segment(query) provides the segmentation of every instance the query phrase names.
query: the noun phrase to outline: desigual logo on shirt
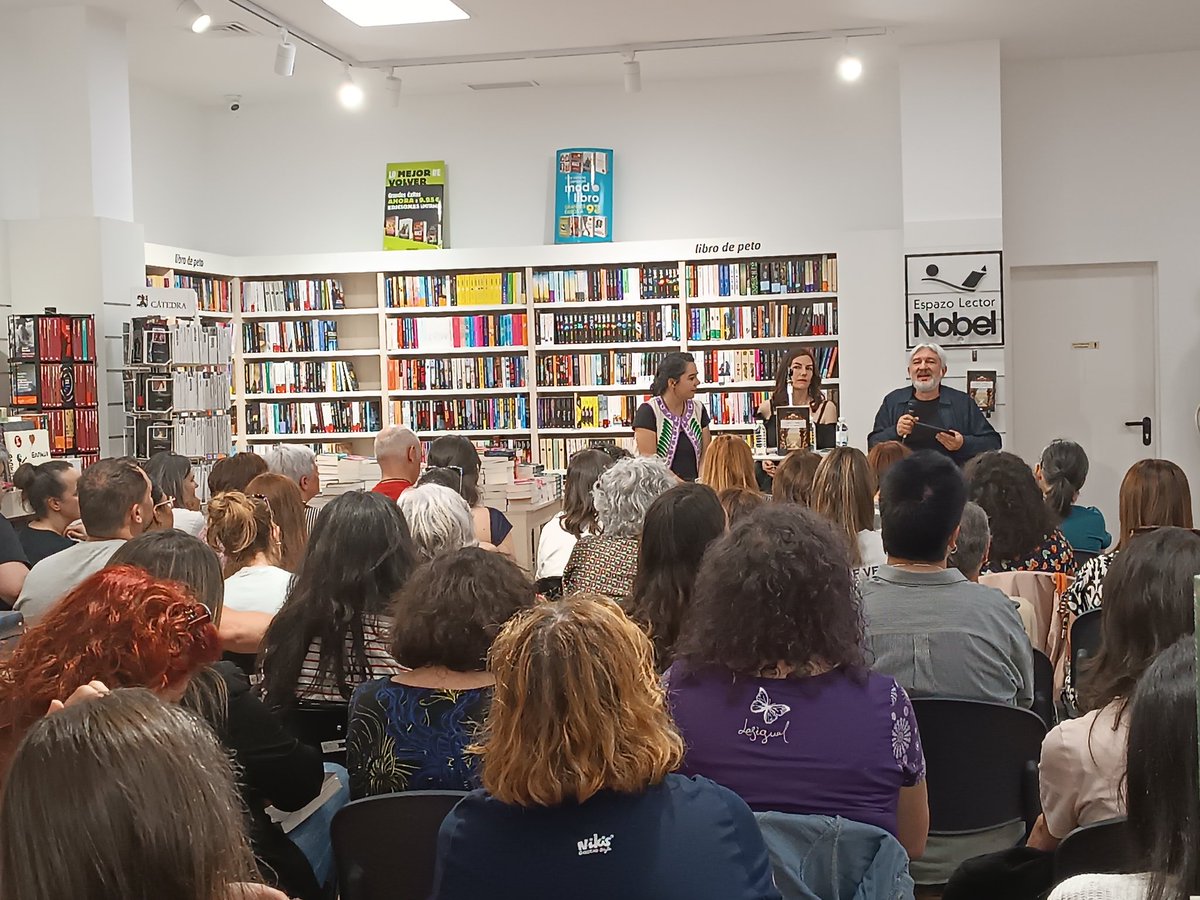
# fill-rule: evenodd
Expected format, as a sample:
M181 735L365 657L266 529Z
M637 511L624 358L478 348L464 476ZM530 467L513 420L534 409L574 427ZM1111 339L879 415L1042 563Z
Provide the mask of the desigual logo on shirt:
M772 702L765 689L760 687L750 706L750 713L763 716L764 725L771 726L791 711L791 707L786 704ZM750 724L748 718L737 734L746 736L753 742L767 744L771 739L782 738L785 743L789 743L786 736L790 721L786 721L777 730Z
M597 834L593 834L590 838L586 838L577 842L578 854L580 856L596 854L606 854L612 850L612 846L613 835L601 836Z

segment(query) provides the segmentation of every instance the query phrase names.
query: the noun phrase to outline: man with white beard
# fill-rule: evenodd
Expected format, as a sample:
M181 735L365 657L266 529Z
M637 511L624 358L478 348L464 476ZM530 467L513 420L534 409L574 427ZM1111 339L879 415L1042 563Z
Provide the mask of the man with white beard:
M917 346L910 353L908 371L912 384L895 390L885 396L875 418L874 427L868 439L870 448L884 441L901 441L913 450L933 450L943 452L961 466L982 452L1001 449L1001 439L976 404L966 393L942 384L947 368L946 353L940 345L925 343Z

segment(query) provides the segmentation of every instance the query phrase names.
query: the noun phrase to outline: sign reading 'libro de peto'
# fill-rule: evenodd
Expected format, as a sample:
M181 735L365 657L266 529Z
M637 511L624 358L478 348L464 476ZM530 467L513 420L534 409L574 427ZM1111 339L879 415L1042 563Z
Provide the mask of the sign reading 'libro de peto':
M613 154L612 149L572 148L557 151L556 166L555 227L555 243L577 243L608 242L613 240L612 198Z
M444 245L444 210L446 179L444 160L388 164L386 172L383 250L441 249Z
M948 346L971 347L1004 346L1004 335L1001 252L923 254L906 256L906 347L910 349L922 343L937 343Z

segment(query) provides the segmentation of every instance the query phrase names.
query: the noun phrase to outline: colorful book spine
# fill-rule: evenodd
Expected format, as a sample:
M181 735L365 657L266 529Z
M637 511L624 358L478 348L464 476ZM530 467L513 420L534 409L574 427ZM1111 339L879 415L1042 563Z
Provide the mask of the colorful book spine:
M373 433L381 428L380 402L374 401L338 401L273 401L251 402L246 403L247 433L253 435L279 435L359 432Z
M578 313L542 312L538 314L538 334L540 346L548 346L597 343L618 343L679 341L681 332L679 310L675 304L643 309L597 313L592 312Z
M529 428L529 399L520 395L499 397L475 398L420 399L396 401L392 404L394 421L405 424L418 432L449 431L466 432L475 431L515 430Z
M693 307L689 314L689 341L769 338L800 336L836 336L838 325L838 303L833 300L809 303L770 302L729 306L707 306Z
M247 394L359 391L357 374L349 361L280 361L247 363L245 367L245 389Z
M260 321L242 322L244 352L257 353L291 353L339 350L336 320L305 319L288 321Z
M789 258L749 260L723 263L687 263L684 276L686 296L690 298L704 298L745 296L768 294L837 293L837 260L835 256L822 255Z
M482 305L524 304L524 274L520 271L484 273L408 275L392 274L384 278L384 300L387 308L418 307L448 307Z
M538 385L552 387L629 386L649 387L662 360L666 355L666 351L638 352L611 350L602 351L538 355Z
M415 349L442 350L476 347L525 347L528 341L526 313L514 314L486 314L470 316L403 316L389 320L388 350Z
M523 356L490 355L486 356L404 358L392 358L388 360L388 390L421 390L476 390L490 388L524 388L527 384L527 359Z
M341 309L345 308L345 298L342 283L336 279L320 279L298 280L242 281L242 312L288 312Z

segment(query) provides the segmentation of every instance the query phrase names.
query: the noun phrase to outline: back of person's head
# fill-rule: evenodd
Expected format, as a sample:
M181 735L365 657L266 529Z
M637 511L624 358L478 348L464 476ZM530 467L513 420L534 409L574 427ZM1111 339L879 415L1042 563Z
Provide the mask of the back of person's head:
M35 518L42 519L48 515L52 505L57 512L62 509L64 495L67 491L69 474L74 468L71 463L61 460L54 460L35 465L27 462L20 465L13 474L13 485L22 491L22 499L33 511Z
M603 472L593 485L593 495L600 531L609 537L635 538L640 534L647 510L658 496L679 482L662 460L656 457L643 457L639 456L617 461Z
M646 514L639 544L637 571L632 591L625 605L626 613L646 629L654 645L660 668L665 668L683 616L691 600L697 573L710 544L725 532L727 522L723 508L711 487L696 483L686 483L670 488L653 502Z
M192 472L191 462L187 457L168 451L160 451L149 458L143 468L150 479L162 489L164 493L172 499L175 508L185 508L185 489L184 482Z
M1045 485L1045 501L1059 522L1068 516L1075 499L1084 486L1089 469L1088 456L1078 443L1062 439L1055 439L1043 450L1039 462L1040 475Z
M1115 550L1123 550L1137 529L1154 525L1193 528L1192 506L1189 482L1183 470L1173 462L1160 459L1145 459L1134 463L1123 478L1118 499L1120 533Z
M730 488L757 489L753 454L748 444L742 438L731 435L718 435L703 454L700 475L700 481L718 492Z
M1103 614L1101 620L1102 641L1099 652L1086 666L1077 686L1083 707L1088 710L1101 708L1116 700L1127 700L1146 667L1164 649L1194 630L1194 576L1200 575L1200 537L1188 529L1166 527L1132 537L1124 551L1115 556L1104 578Z
M955 568L969 579L976 580L987 558L991 539L989 524L987 515L979 505L973 502L968 502L963 509L957 539L947 561L948 566Z
M261 453L267 464L268 472L283 475L291 479L299 485L303 479L311 477L316 466L316 454L311 448L299 445L281 443L264 448Z
M856 567L863 564L856 539L859 532L874 530L874 499L876 485L865 454L857 448L839 447L826 454L817 467L809 493L809 506L816 512L840 527L847 537L851 564Z
M821 455L811 451L793 451L778 465L772 484L772 500L806 506L809 502L811 487L817 469L821 461Z
M410 450L419 447L420 442L415 433L405 425L394 424L385 427L377 434L374 440L374 457L382 464L388 464L398 462L403 462L407 459ZM417 460L419 464L419 455Z
M196 537L175 529L167 529L145 533L121 545L109 560L108 567L124 565L134 566L157 578L178 582L188 589L197 600L208 608L214 620L218 623L223 604L224 584L219 560L210 547Z
M77 485L81 518L88 535L94 538L104 538L116 535L128 525L134 534L140 533L148 526L153 515L153 506L146 502L149 491L149 481L144 471L129 456L99 460L84 470Z
M417 553L424 562L461 548L477 546L471 509L461 495L451 488L435 483L427 483L406 489L399 497L398 506L406 521Z
M978 504L987 513L992 537L991 556L993 560L1014 561L1023 559L1041 543L1055 527L1054 519L1030 468L1019 456L1005 451L988 451L973 458L963 470L968 484L969 499Z
M34 723L15 754L0 806L0 893L8 900L147 900L158 897L174 900L232 900L243 895L232 885L258 881L229 757L210 728L192 714L141 689L119 689L103 697L77 702Z
M690 670L712 665L740 674L756 676L765 668L783 664L793 667L798 675L807 674L809 666L842 666L856 672L864 668L864 620L843 537L832 524L810 510L793 505L766 504L739 523L708 549L696 582L692 603L685 612L674 655Z
M880 485L886 472L898 461L907 457L913 452L907 445L899 441L883 441L871 447L867 455L867 459L875 477L876 484Z
M728 526L732 527L767 501L767 496L763 494L756 488L727 488L718 493L718 498L725 512Z
M673 381L680 381L685 375L690 365L696 363L693 354L675 351L665 354L657 369L650 390L652 396L661 396L667 391Z
M642 630L614 604L596 595L579 594L561 601L539 604L511 619L492 644L488 663L497 683L481 743L473 749L482 756L481 779L484 788L501 802L527 807L554 806L569 801L583 802L602 790L634 794L662 781L682 760L683 744L667 710L663 686L655 667L652 645Z
M207 482L210 497L228 490L237 490L245 492L252 479L268 471L267 461L260 455L247 450L222 459L214 463L209 473Z
M596 481L604 471L612 465L614 460L610 454L598 449L585 449L575 453L570 457L564 479L563 494L563 517L561 521L563 530L577 538L588 532L594 532L598 530L593 490Z
M399 594L393 607L392 654L400 664L413 669L428 666L441 666L457 672L484 671L491 643L507 621L518 612L532 606L537 599L533 584L517 565L505 556L476 547L468 547L445 552L419 568Z
M96 679L111 687L145 687L157 692L182 690L191 675L220 657L220 641L209 611L181 583L161 579L129 564L102 568L73 589L24 635L12 654L0 661L0 740L10 749L23 732L45 713L51 700L67 698L76 688Z
M314 639L320 639L320 657L316 680L332 679L348 700L354 686L374 677L364 647L363 617L385 615L396 593L405 585L416 563L416 552L405 520L396 504L380 493L353 491L338 496L323 508L312 533L303 562L292 582L287 599L266 632L261 659L268 704L280 707L292 704L305 654ZM354 649L347 654L347 638Z
M1131 700L1126 779L1128 826L1140 858L1139 870L1150 872L1146 900L1185 900L1200 893L1200 805L1197 772L1196 648L1194 636L1181 637L1155 659L1139 681Z
M272 564L278 560L278 546L275 537L277 533L270 505L265 499L252 498L239 491L226 491L210 500L208 508L207 539L210 546L225 558L224 575L228 577L249 565L261 554Z
M967 489L961 470L949 459L936 451L921 451L895 463L885 476L880 489L881 530L884 547L889 555L905 561L939 563L945 560L952 536L959 525L967 498Z
M266 473L255 476L249 483L244 493L249 497L264 499L270 508L272 518L279 531L279 559L276 564L290 572L297 572L304 557L309 537L305 513L305 504L299 489L295 482L285 476L272 473Z
M426 472L435 469L448 469L457 476L457 484L452 481L441 482L458 490L470 507L479 506L480 496L478 487L481 462L478 451L467 437L459 435L444 435L431 443L426 460Z

